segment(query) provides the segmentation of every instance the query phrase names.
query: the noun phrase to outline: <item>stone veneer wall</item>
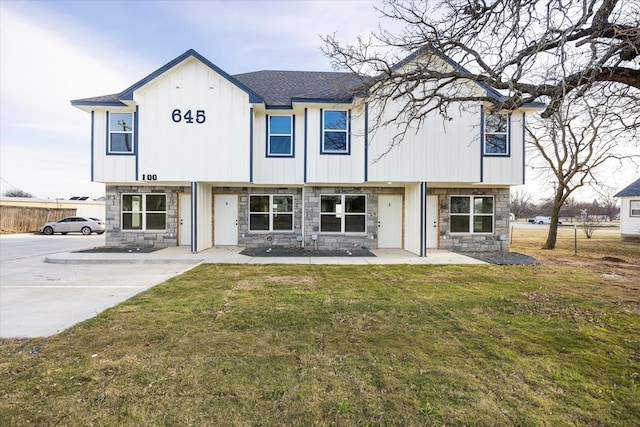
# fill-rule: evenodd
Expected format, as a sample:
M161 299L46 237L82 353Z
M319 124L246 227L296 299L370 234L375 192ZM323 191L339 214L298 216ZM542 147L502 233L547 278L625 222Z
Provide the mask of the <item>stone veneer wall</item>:
M308 212L314 212L305 217L305 247L332 250L344 250L358 248L377 249L378 219L378 194L399 194L404 195L404 188L382 187L328 187L304 187L305 207ZM360 194L367 196L367 210L366 233L358 234L342 234L320 233L320 196L329 194L349 194L353 195ZM313 234L317 235L317 241L312 240Z
M302 188L232 188L228 189L214 188L214 194L226 192L238 194L238 219L239 245L249 248L266 248L270 247L291 248L300 248L300 243L296 239L301 233L302 203ZM293 195L294 214L294 231L259 232L249 232L249 195L273 195L275 194L288 195Z
M339 250L344 250L362 247L372 249L377 247L377 194L404 194L404 188L366 188L344 187L305 187L303 188L237 188L233 189L221 188L214 188L213 193L233 192L239 195L239 245L251 248L301 248L303 243L306 249ZM361 194L367 196L367 218L366 233L352 234L320 233L320 194ZM285 194L294 196L294 232L248 232L248 203L250 194ZM302 235L302 221L304 221L305 235L302 242L298 240ZM304 205L307 215L302 212L302 200L304 194ZM312 235L317 235L317 240L312 240Z
M178 201L180 193L189 193L191 189L187 187L111 186L106 186L106 238L106 247L162 247L177 246L178 218ZM167 228L163 231L121 231L121 195L134 193L139 194L160 193L167 195Z
M509 251L509 189L436 189L428 189L428 194L434 194L439 196L439 213L440 217L439 224L439 248L449 250L461 252L482 251ZM483 195L494 196L494 234L450 234L449 222L450 196L476 196Z
M304 246L308 249L344 250L362 247L372 249L377 248L377 211L379 194L404 194L404 188L375 187L371 188L347 187L329 187L279 188L248 188L216 187L212 189L213 194L239 194L239 245L251 248L272 247L299 248L302 244L296 239L302 235L301 225L303 220L305 225ZM180 193L190 193L189 187L106 186L106 245L118 247L165 247L177 245L178 221L178 201ZM509 189L438 189L430 188L427 194L439 196L439 249L458 251L509 251ZM320 220L320 194L362 194L367 196L367 226L366 233L358 234L332 234L319 232ZM248 233L248 203L250 194L292 194L294 198L294 232ZM494 195L494 234L450 234L449 229L449 198L453 195ZM167 195L167 229L161 232L151 231L121 231L121 197L122 193L162 193ZM306 211L311 213L305 216L302 211L302 200L303 196ZM315 241L311 239L314 233L319 238ZM502 234L504 240L499 239Z

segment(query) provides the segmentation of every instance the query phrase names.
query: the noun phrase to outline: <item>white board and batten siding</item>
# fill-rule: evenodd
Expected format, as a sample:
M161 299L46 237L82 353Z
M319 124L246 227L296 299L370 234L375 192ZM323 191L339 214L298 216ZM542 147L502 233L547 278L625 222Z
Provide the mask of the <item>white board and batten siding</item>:
M510 132L510 151L508 156L492 157L482 155L481 120L480 108L450 111L451 120L447 120L437 114L433 114L426 118L419 130L409 129L402 137L397 145L389 147L395 135L404 129L391 125L379 128L369 135L369 180L376 182L417 182L422 181L434 183L439 182L481 183L489 185L517 185L523 183L524 153L523 127L524 123L523 113L519 112L512 114Z
M107 155L108 140L107 127L107 111L96 110L93 114L93 181L98 182L132 182L136 180L136 171L135 156L131 155ZM116 112L125 112L122 108ZM135 110L130 110L126 112L133 112Z
M404 249L414 253L420 254L421 234L421 220L420 216L421 196L421 187L419 183L406 185L404 198L405 206L405 220L404 224L405 228L404 241Z
M250 169L250 107L248 94L195 58L191 58L136 91L133 96L139 108L138 119L139 174L153 174L160 181L207 181L248 182Z
M264 110L254 112L253 137L253 183L260 185L301 185L304 181L304 143L305 139L304 118L304 109L278 111ZM292 157L267 156L267 117L272 115L294 115L294 148Z
M524 167L525 161L524 144L525 144L523 131L524 119L522 112L517 111L511 114L510 123L510 148L508 156L483 156L483 183L499 185L517 185L524 184Z
M455 116L450 122L437 115L433 115L427 118L419 130L411 129L405 133L398 144L390 148L393 138L401 129L393 125L378 128L369 135L369 180L381 182L390 181L418 182L422 181L435 182L477 182L480 178L480 140L479 136L480 126L480 114L472 111L455 112Z
M422 250L438 248L439 242L439 206L438 202L439 198L437 195L427 195L425 201L421 200L422 196L421 187L419 183L405 185L405 230L404 249L417 254L420 254ZM421 215L421 207L422 203L425 210L426 218L424 224Z
M314 183L341 184L348 184L363 183L365 175L364 163L365 153L365 130L364 111L362 107L352 108L348 105L340 104L336 105L315 105L307 110L307 182ZM322 109L346 110L351 108L350 130L350 154L321 154L321 113Z

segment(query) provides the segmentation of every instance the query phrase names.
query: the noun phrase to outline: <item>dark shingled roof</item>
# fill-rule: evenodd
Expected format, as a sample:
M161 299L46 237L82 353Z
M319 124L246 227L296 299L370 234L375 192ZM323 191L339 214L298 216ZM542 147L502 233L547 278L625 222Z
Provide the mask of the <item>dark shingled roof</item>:
M272 71L266 70L235 75L232 77L250 88L262 97L268 107L290 107L294 100L322 101L333 102L350 102L355 93L362 91L365 81L362 77L352 73L330 72L284 71Z
M120 100L120 94L112 94L108 95L72 100L72 105L124 105Z
M637 180L613 196L616 197L627 197L640 196L640 179L637 179Z

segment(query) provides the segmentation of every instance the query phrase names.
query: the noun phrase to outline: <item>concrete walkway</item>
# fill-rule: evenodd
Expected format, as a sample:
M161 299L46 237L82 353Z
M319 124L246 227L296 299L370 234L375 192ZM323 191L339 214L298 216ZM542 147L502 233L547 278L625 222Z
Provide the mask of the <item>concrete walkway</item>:
M426 257L420 257L407 251L394 249L370 250L376 257L345 256L341 257L278 257L274 256L260 257L253 257L240 254L243 248L235 247L214 247L193 255L187 247L170 247L150 253L138 253L134 251L125 253L90 253L66 252L49 255L45 259L45 263L62 264L189 264L212 263L253 264L326 264L345 265L352 264L357 265L380 264L484 264L484 262L457 253L440 250L429 250Z

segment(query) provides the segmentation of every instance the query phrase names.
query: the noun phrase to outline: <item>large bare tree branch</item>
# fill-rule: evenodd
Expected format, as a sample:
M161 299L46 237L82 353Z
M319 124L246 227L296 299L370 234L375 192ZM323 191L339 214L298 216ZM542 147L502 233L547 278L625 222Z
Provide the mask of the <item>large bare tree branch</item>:
M473 100L490 104L493 110L512 109L537 101L548 104L542 117L551 117L560 107L564 98L573 92L588 97L595 86L616 85L623 87L626 95L640 93L640 2L635 0L442 0L433 3L417 0L386 0L379 10L384 17L403 26L402 30L395 32L380 30L367 40L360 38L357 44L344 46L334 37L325 37L325 53L333 59L334 66L374 77L377 84L371 88L370 99L378 100L391 94L398 100L406 95L408 101L429 105L432 111L437 110L445 116L449 105L469 101L469 94L455 86L466 81L477 82L498 90L502 96L495 93L477 94ZM417 52L424 53L422 61L411 67L396 67L404 58ZM403 120L420 122L421 116L413 117L407 113L421 111L417 108L407 108ZM423 96L415 99L407 95L418 88Z

